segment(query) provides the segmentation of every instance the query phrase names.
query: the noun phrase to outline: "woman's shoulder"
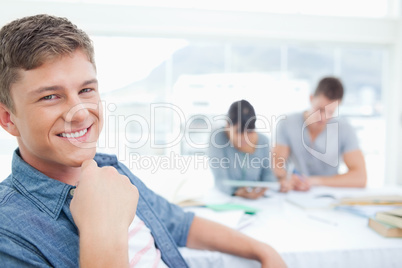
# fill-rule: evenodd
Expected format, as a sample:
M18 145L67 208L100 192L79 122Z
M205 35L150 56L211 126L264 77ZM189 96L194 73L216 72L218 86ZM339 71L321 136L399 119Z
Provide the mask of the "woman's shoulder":
M219 144L226 144L228 141L228 137L227 135L224 127L219 127L221 128L217 128L211 131L211 136L210 140L212 143L212 141Z
M257 132L258 136L258 144L260 145L269 144L269 136L268 138L267 134L259 132Z

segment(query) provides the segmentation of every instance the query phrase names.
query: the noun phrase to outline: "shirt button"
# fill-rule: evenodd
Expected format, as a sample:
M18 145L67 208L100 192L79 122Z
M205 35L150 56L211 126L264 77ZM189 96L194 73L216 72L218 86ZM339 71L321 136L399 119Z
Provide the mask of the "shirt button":
M73 196L74 196L75 188L71 188L73 189L70 189L70 195Z

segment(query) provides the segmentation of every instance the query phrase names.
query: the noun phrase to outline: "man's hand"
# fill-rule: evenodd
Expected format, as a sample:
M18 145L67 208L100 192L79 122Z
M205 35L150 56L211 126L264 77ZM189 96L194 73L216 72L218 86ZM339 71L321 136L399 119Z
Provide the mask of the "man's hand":
M238 196L249 199L257 199L263 196L267 188L255 187L239 187L235 193L235 196Z
M310 190L311 186L312 186L310 182L309 178L305 177L301 175L293 174L291 178L291 181L294 187L294 190L301 191L306 191Z
M280 186L280 192L286 193L292 190L293 190L294 186L292 180L288 180L285 178L279 180Z
M107 167L99 168L94 160L85 160L82 165L79 184L74 193L70 208L74 221L79 230L80 242L80 266L85 267L89 266L98 267L123 267L128 265L128 229L135 216L139 194L137 189L129 180L126 176L119 174L115 168L111 167Z

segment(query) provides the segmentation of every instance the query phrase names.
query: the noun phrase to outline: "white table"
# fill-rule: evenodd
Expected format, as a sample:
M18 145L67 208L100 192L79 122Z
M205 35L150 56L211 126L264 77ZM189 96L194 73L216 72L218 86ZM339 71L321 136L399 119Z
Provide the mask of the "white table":
M320 209L303 209L286 201L287 195L276 193L269 197L254 201L247 200L235 197L228 197L214 190L202 200L208 203L219 203L232 202L260 208L262 210L256 214L251 224L241 229L240 231L256 239L266 242L275 248L281 255L289 267L300 268L321 268L325 267L354 268L358 267L373 268L381 268L402 267L402 239L396 238L384 238L369 228L367 219L349 213L328 208ZM190 267L260 267L257 262L229 255L216 252L193 250L186 248L180 249ZM372 190L317 188L305 195L315 195L323 193L330 193L340 196L348 194L355 195L386 193L402 194L402 190L393 188L377 189ZM225 212L220 219L218 213L214 212L210 218L225 222ZM208 217L209 212L198 209L193 209L198 215Z

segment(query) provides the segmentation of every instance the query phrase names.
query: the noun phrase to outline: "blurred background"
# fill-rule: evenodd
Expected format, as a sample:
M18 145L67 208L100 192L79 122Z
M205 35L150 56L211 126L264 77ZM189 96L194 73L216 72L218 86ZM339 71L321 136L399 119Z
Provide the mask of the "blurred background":
M402 53L401 0L248 0L206 0L202 1L186 0L106 0L8 1L0 0L0 26L22 16L45 13L66 17L89 33L94 42L98 75L105 112L106 123L98 146L100 152L114 153L137 174L149 179L147 183L153 187L170 185L166 179L204 177L203 185L210 185L211 181L204 159L211 130L225 123L222 119L232 102L245 98L253 105L259 117L257 127L274 141L275 123L283 116L309 108L309 96L322 76L334 75L341 78L347 91L338 113L347 118L356 129L367 164L369 187L380 187L386 184L401 184L401 125ZM14 138L1 129L0 134L1 180L10 173L11 155L16 146ZM180 166L179 161L190 163L186 169ZM155 177L162 176L165 182L161 184Z

